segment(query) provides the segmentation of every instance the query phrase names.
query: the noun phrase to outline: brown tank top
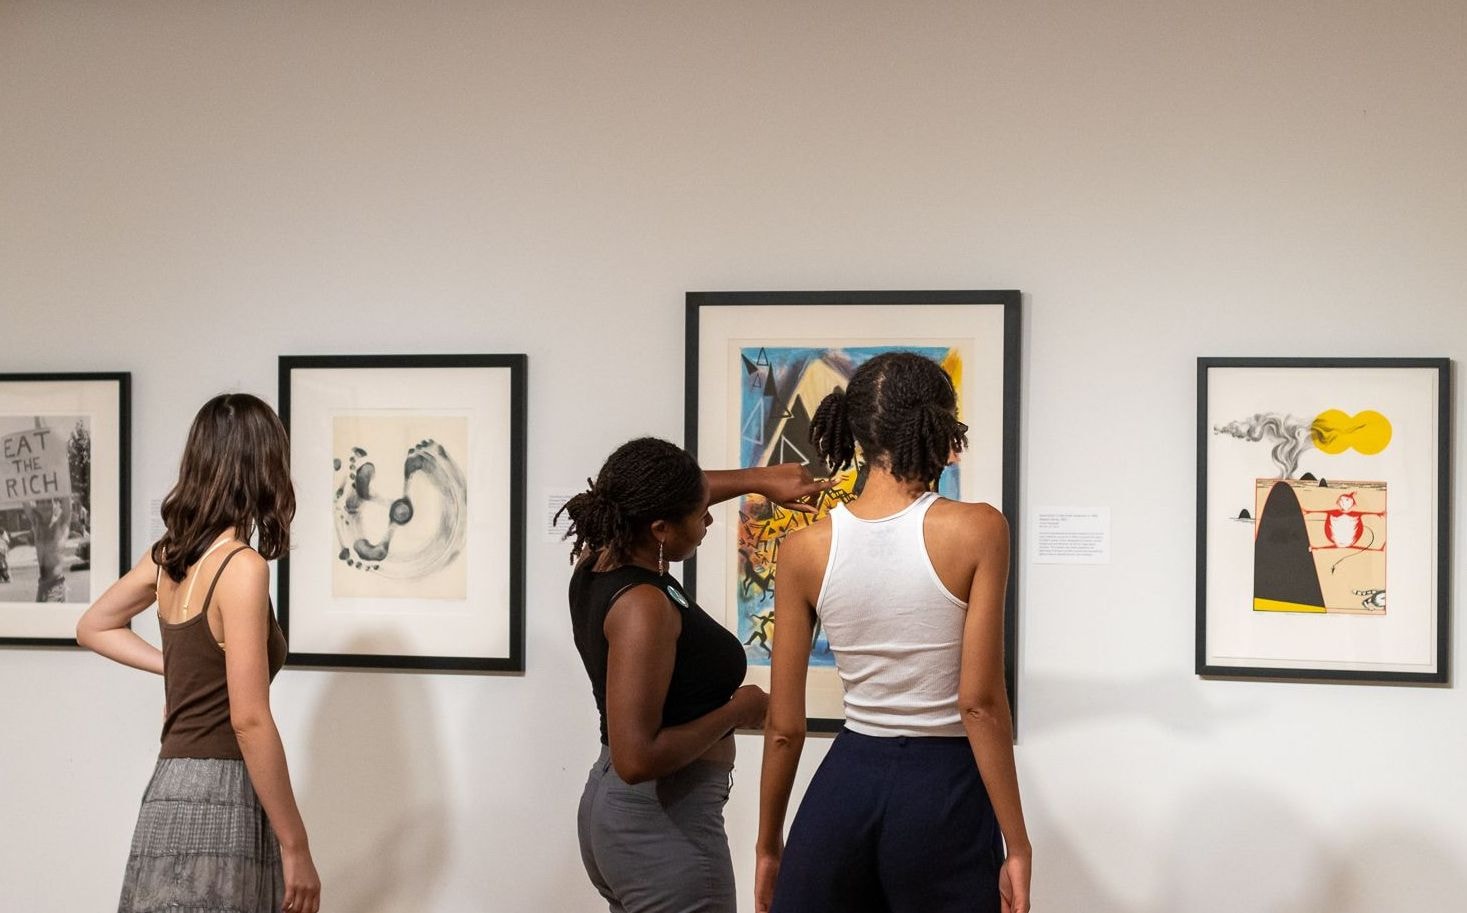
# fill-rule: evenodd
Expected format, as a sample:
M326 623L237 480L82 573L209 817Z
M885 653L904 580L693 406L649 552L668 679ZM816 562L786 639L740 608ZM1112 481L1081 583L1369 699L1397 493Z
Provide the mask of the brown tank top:
M214 591L225 568L235 555L246 549L242 546L226 556L215 573L199 614L178 623L160 621L167 711L162 732L160 758L242 759L242 755L231 723L224 650L212 635L207 618ZM271 681L285 662L287 645L271 606L268 615L268 667Z

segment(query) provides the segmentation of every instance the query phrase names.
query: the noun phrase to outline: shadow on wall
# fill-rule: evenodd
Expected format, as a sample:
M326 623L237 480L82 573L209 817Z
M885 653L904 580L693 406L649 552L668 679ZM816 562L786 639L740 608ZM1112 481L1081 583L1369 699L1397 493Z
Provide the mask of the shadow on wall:
M1187 735L1208 734L1232 722L1254 716L1255 708L1234 701L1226 706L1208 699L1197 679L1189 677L1184 683L1174 673L1160 672L1146 676L1104 680L1042 676L1026 679L1021 697L1024 702L1020 724L1020 738L1073 725L1092 725L1117 717L1144 718L1167 730Z
M1179 688L1173 675L1160 673L1126 679L1093 680L1076 677L1032 676L1025 679L1020 727L1021 740L1073 726L1103 726L1118 718L1143 718L1162 728L1187 735L1205 734L1249 713L1246 709L1220 708L1206 700L1201 688ZM1036 903L1058 910L1083 910L1089 913L1192 913L1189 907L1137 905L1136 899L1112 897L1114 883L1133 883L1140 892L1159 880L1156 871L1140 873L1132 880L1119 873L1096 873L1094 855L1066 836L1074 830L1048 804L1041 789L1026 789L1024 804L1031 834L1040 842L1040 871L1036 883ZM1124 826L1104 838L1112 839L1132 822L1116 822ZM1117 796L1116 811L1123 814L1124 800Z
M389 913L432 909L432 898L442 880L448 838L445 827L447 798L443 793L445 774L438 760L438 739L424 681L419 676L381 672L330 672L331 677L310 726L306 776L301 780L301 801L322 883L323 908L358 913Z
M1383 910L1444 910L1456 908L1467 888L1462 866L1429 835L1418 829L1387 822L1372 812L1363 812L1348 826L1310 821L1291 807L1285 797L1246 783L1223 781L1181 804L1169 845L1171 854L1161 861L1165 875L1159 909L1217 913L1252 910L1274 913L1376 913Z
M1066 838L1067 830L1062 820L1054 816L1039 790L1029 790L1023 796L1026 821L1032 839L1036 840L1036 865L1039 870L1035 876L1033 904L1034 909L1081 911L1088 913L1145 913L1126 903L1109 896L1105 881L1096 875L1087 856L1077 850L1075 844Z
M1446 847L1446 842L1376 809L1363 809L1349 827L1306 819L1279 793L1236 781L1223 780L1180 801L1171 830L1158 843L1166 848L1148 872L1114 872L1101 879L1092 868L1094 855L1079 852L1044 802L1025 799L1032 832L1041 836L1042 870L1036 883L1036 907L1103 913L1374 913L1389 910L1455 910L1467 894L1467 871ZM1154 899L1121 901L1110 895L1116 883L1131 883Z
M1211 772L1189 793L1178 795L1169 829L1154 840L1163 852L1142 872L1098 871L1096 859L1107 854L1086 851L1085 839L1064 822L1064 809L1049 806L1042 788L1025 792L1026 813L1042 854L1036 885L1036 907L1104 913L1371 913L1395 909L1457 910L1467 892L1467 867L1452 853L1450 841L1377 804L1367 806L1353 795L1341 795L1330 806L1346 817L1315 821L1272 787L1244 781L1225 772ZM1235 703L1223 709L1206 699L1205 688L1179 687L1174 677L1150 676L1123 681L1095 682L1063 678L1035 678L1025 684L1030 712L1022 724L1025 734L1096 725L1120 718L1139 718L1183 736L1216 733L1253 710ZM1115 814L1124 815L1127 798L1118 792L1111 806ZM1135 885L1135 895L1117 900L1117 885ZM1104 840L1123 834L1135 823L1122 821Z

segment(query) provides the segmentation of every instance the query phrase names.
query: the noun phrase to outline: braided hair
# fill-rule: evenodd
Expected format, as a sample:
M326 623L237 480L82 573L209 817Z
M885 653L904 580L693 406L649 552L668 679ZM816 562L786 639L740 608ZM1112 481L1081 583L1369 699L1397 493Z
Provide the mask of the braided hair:
M941 474L952 454L965 448L967 427L956 418L956 393L950 377L935 361L913 352L887 352L868 360L854 374L847 389L838 388L821 401L811 421L810 440L829 471L834 472L855 463L857 445L868 463L885 466L897 479L933 484Z
M644 530L655 520L679 520L700 507L703 495L703 474L695 458L682 448L661 439L645 437L622 444L606 460L594 481L587 479L588 489L572 497L560 511L569 515L572 524L564 538L573 539L572 563L592 552L606 548L616 560L625 561Z

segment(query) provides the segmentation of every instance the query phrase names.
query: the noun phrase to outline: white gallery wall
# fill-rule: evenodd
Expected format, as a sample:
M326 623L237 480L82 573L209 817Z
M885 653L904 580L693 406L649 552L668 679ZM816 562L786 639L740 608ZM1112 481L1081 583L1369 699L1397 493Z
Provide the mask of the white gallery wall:
M1352 913L1459 909L1467 889L1467 691L1431 688L1199 680L1193 673L1195 358L1200 355L1467 356L1467 5L1458 0L1375 2L845 2L85 2L0 0L0 371L125 370L133 372L132 542L144 550L150 501L167 492L193 410L224 389L275 395L278 354L520 352L530 355L528 671L520 676L436 675L285 669L272 692L331 913L604 910L582 873L574 836L575 802L596 748L595 713L566 619L567 548L547 542L537 510L548 491L581 482L618 442L643 432L681 439L685 290L1019 288L1024 294L1022 504L1110 506L1112 563L1093 567L1036 566L1020 543L1019 764L1035 853L1035 911ZM156 752L162 684L77 650L0 649L0 911L103 910L115 902L136 809ZM749 910L759 740L743 736L728 826ZM813 739L803 773L807 778L827 744ZM1452 652L1467 662L1459 623Z

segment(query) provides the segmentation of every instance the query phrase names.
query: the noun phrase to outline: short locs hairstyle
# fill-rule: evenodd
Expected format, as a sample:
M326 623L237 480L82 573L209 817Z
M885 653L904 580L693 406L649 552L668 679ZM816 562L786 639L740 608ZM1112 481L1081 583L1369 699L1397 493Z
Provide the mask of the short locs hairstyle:
M965 448L967 427L956 418L957 395L950 377L935 361L913 352L887 352L870 359L858 368L845 391L838 388L821 402L811 421L810 440L827 469L833 473L854 463L858 445L868 463L888 468L898 479L932 485L938 479L952 454Z
M574 496L561 508L572 519L566 538L573 539L572 561L605 548L618 560L625 561L645 529L656 520L676 520L687 516L702 504L704 476L695 458L681 447L660 439L644 436L621 445L606 460L594 481L588 479L589 489Z
M258 535L258 552L269 561L283 556L289 549L289 532L296 506L290 471L288 438L280 418L270 406L251 394L222 394L206 402L195 417L187 439L176 484L163 501L161 511L166 533L152 548L152 559L176 581L182 580L188 568L198 561L218 534L229 529L245 540Z

